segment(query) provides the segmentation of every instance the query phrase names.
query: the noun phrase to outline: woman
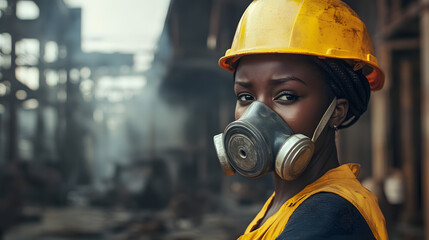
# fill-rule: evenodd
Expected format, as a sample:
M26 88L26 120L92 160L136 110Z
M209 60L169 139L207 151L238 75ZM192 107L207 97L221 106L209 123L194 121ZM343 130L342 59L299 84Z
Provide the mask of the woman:
M338 129L347 127L355 123L366 110L371 90L382 89L384 76L374 56L370 38L365 26L355 13L345 4L339 0L254 0L241 18L231 47L219 61L221 67L234 73L234 88L237 98L235 116L237 120L228 125L223 134L215 136L215 145L222 168L227 176L238 172L247 177L257 177L273 171L274 183L274 192L239 239L387 239L385 221L374 195L363 187L356 178L360 167L357 163L339 166L335 142L335 133Z

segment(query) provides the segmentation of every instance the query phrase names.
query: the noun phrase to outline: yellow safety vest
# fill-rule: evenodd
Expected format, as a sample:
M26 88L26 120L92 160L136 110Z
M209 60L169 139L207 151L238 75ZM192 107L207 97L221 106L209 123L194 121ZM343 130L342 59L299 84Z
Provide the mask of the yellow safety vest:
M377 199L375 195L361 185L356 178L359 173L360 168L360 164L346 164L338 167L327 172L323 176L313 183L307 186L300 192L283 204L280 209L261 226L257 229L254 229L265 215L274 197L275 193L268 199L261 210L247 228L245 232L238 240L273 240L282 233L291 216L301 203L314 194L322 192L328 192L336 194L347 200L356 207L356 208L364 218L369 226L373 234L377 240L384 240L388 239L384 217L379 207Z

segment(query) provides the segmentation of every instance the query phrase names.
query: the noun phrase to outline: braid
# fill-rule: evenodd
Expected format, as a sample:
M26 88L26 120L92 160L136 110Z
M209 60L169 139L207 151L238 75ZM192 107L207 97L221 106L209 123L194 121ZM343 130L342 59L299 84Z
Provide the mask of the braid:
M356 122L367 109L368 104L370 97L370 87L367 79L363 74L361 70L355 71L343 60L329 58L325 59L313 58L313 61L326 73L328 78L327 81L332 91L337 98L346 98L349 102L349 109L345 121L339 128L345 128L350 126Z

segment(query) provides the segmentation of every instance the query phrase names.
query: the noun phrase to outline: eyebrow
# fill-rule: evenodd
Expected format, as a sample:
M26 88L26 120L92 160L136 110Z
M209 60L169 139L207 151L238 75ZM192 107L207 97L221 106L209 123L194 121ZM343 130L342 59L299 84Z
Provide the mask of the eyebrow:
M300 82L305 85L307 85L304 81L299 78L291 76L287 76L289 77L284 77L280 78L270 79L270 84L277 84L286 82L291 81L296 81ZM239 81L235 81L235 84L237 84L243 87L248 87L252 85L253 84L249 82Z
M251 86L252 84L250 82L236 81L235 80L235 84L237 84L241 86L246 88Z
M269 81L275 84L280 83L291 81L296 81L300 82L305 85L307 85L304 81L299 78L292 76L287 76L289 77L284 77L280 78L272 79Z

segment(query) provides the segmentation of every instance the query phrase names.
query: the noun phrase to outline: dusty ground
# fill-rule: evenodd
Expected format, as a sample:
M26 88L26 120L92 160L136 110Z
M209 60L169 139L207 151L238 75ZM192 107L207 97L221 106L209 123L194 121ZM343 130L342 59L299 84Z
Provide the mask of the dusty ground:
M159 240L191 240L195 239L202 240L211 240L236 239L245 229L245 228L258 211L260 206L250 206L246 207L242 207L223 213L211 213L202 215L202 217L197 219L188 219L190 218L176 219L172 218L172 213L167 211L152 213L148 211L142 212L134 212L123 210L107 210L84 207L63 208L27 209L27 212L31 212L40 216L38 221L17 225L11 229L5 234L4 239L9 240L94 240L102 239L117 240Z

